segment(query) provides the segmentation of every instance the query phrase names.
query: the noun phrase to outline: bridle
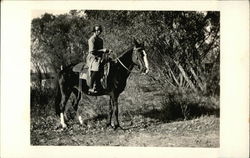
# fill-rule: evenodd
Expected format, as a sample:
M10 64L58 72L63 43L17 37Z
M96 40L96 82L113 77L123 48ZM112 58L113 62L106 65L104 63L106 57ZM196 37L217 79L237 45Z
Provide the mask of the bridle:
M124 65L120 59L118 58L116 59L128 72L133 73L140 73L140 71L132 71ZM136 48L132 51L135 51L139 49L141 49L141 47L137 48Z

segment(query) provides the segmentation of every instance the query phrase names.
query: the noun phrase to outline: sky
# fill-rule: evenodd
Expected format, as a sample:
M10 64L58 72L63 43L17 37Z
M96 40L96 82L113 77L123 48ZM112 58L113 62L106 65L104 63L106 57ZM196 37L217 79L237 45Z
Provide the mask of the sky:
M45 13L50 13L54 15L65 14L65 13L69 13L70 10L36 10L32 11L32 19L35 18L41 17L41 15L43 15Z

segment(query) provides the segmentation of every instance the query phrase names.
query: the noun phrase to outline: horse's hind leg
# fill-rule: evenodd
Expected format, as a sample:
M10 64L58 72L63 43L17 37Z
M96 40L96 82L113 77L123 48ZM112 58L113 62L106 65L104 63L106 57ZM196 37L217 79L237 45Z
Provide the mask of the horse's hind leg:
M74 102L73 107L76 112L76 115L81 125L83 124L83 122L82 118L79 114L78 109L79 102L81 99L82 93L76 89L73 89L73 92L76 98Z
M66 107L68 99L69 99L70 93L68 92L66 92L61 89L62 98L61 101L60 112L61 110L60 115L60 122L63 128L66 128L67 126L65 122Z

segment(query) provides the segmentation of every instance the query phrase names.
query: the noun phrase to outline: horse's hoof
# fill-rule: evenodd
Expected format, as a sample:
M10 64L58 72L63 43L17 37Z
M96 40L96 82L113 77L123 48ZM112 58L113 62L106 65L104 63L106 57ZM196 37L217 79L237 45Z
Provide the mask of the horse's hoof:
M109 128L107 127L112 127L111 123L106 123L106 127Z
M123 129L119 126L121 125L115 125L111 127L115 130L117 130L118 128Z
M83 121L81 116L79 116L78 119L80 124L83 125Z
M83 123L79 125L82 127L88 127L88 123L84 121L83 122Z
M62 124L62 128L65 129L67 128L67 125L66 124Z
M58 123L56 126L55 125L53 129L55 130L59 130L61 127L60 123L59 125Z

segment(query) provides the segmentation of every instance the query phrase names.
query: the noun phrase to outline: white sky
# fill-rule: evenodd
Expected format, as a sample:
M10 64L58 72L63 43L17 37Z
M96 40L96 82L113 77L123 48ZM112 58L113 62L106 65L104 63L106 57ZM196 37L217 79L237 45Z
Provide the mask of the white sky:
M32 20L33 18L42 17L40 16L46 13L49 13L55 15L63 14L68 13L69 13L70 10L36 10L32 11Z

